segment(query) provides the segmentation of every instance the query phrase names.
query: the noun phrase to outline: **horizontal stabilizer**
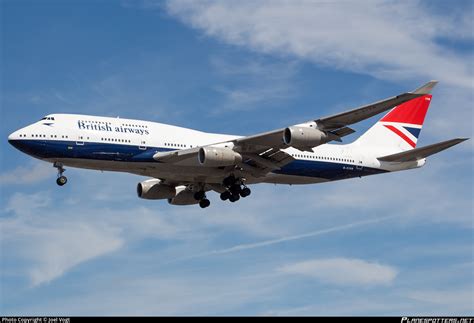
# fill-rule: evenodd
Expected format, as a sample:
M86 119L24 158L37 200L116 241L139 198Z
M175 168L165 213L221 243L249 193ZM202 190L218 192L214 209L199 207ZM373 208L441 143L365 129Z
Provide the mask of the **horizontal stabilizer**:
M414 161L422 159L451 147L460 143L468 139L469 138L458 138L442 142L414 149L399 153L381 157L377 158L379 161L390 162L403 162Z

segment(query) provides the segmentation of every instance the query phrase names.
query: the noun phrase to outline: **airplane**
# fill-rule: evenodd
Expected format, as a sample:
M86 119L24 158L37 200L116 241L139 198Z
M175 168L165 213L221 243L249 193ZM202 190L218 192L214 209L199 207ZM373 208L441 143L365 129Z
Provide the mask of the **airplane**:
M210 205L206 192L215 190L223 201L235 202L250 195L251 191L247 185L261 183L288 184L312 184L417 168L424 165L427 157L464 141L469 138L457 138L418 148L416 144L432 97L431 92L438 81L431 81L411 92L408 92L348 111L271 131L249 136L242 136L208 133L181 127L148 121L74 114L51 114L32 124L13 132L8 138L9 143L22 152L52 164L58 171L56 183L62 187L67 181L64 166L105 171L126 172L150 178L137 184L137 194L139 198L155 200L166 199L173 205L188 205L199 204L202 209ZM342 138L356 131L348 126L386 111L390 111L351 144L330 144L330 142L342 142Z

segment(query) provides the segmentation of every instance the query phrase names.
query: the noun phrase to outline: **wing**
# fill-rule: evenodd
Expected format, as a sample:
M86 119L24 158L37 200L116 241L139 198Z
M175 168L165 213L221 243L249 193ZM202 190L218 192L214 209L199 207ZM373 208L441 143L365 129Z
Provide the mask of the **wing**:
M437 81L431 81L412 92L409 92L351 110L342 113L306 122L310 126L313 122L318 129L327 131L334 135L332 140L337 140L344 136L349 135L355 131L347 126L364 120L381 113L389 110L400 104L429 93L437 83ZM254 150L258 151L266 147L281 148L285 148L289 147L282 141L284 128L234 140L236 144L242 147L242 150Z
M184 161L193 157L197 157L200 147L194 147L194 148L178 150L163 152L158 152L152 156L157 161L165 163L178 163Z
M284 128L236 139L232 141L232 149L242 155L242 168L256 176L263 176L270 171L280 168L292 161L293 159L290 155L281 150L290 147L283 141ZM437 83L437 81L430 81L421 87L411 92L403 93L399 95L338 114L306 122L296 126L312 127L322 131L327 135L327 139L324 143L331 141L341 141L341 138L355 132L348 126L389 110L400 104L429 93ZM154 159L161 162L186 164L184 163L192 157L197 163L197 155L200 147L164 153L158 153L154 155Z

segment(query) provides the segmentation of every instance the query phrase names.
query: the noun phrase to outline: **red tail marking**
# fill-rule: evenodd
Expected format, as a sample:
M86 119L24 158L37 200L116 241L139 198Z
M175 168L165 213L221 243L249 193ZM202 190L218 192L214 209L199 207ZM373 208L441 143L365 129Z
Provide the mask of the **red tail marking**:
M412 140L399 130L393 126L391 125L383 125L398 135L408 143L411 147L415 148L416 144L416 143L412 141Z
M423 125L424 120L431 100L432 95L425 95L404 103L396 107L380 120L381 121L406 123L410 124Z

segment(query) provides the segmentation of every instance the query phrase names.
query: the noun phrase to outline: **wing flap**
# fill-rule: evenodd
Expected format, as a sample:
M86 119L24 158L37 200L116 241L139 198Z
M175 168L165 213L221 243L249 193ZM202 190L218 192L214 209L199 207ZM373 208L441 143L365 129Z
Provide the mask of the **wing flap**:
M469 138L457 138L426 146L414 149L400 153L390 155L377 158L379 161L388 162L406 162L419 160L442 151L460 143L468 139Z

